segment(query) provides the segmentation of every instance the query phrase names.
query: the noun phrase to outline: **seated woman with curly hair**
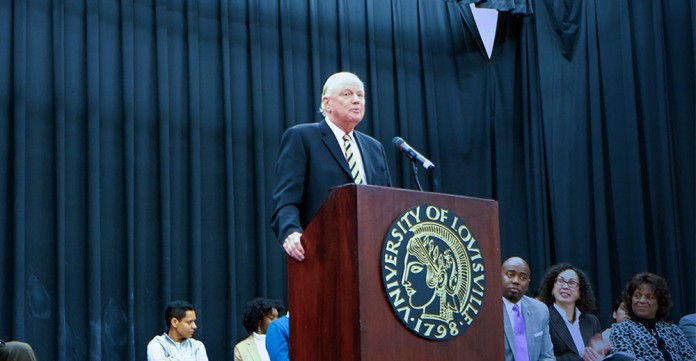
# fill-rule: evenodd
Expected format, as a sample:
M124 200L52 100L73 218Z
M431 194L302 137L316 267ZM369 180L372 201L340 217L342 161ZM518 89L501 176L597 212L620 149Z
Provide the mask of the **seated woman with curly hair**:
M595 297L589 279L582 270L570 264L559 264L549 268L542 281L539 291L539 299L549 307L549 330L556 360L577 361L583 360L591 337L602 331L598 318L591 313L595 308ZM588 359L598 359L596 354L594 358Z
M626 286L622 298L627 307L630 319L614 326L610 335L610 340L614 347L614 352L620 352L634 354L637 360L696 360L696 352L688 343L683 333L678 326L665 321L672 305L670 292L666 280L660 276L650 273L638 273Z
M245 305L243 311L243 319L242 323L249 335L248 337L238 343L234 349L234 361L269 361L270 359L265 345L266 337L266 331L271 322L277 318L284 309L280 301L263 298L256 298Z

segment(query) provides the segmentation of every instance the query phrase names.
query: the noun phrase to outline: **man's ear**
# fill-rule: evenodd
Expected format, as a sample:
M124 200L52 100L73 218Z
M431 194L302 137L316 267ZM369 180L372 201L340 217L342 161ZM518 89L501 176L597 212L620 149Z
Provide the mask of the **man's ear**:
M177 327L178 323L180 323L180 320L175 317L172 317L170 324L170 327L175 328Z

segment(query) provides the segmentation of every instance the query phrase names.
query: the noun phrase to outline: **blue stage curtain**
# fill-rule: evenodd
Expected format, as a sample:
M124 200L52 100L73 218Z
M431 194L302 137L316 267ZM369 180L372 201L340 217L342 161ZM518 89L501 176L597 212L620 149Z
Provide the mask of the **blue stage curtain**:
M492 58L488 59L468 2L421 0L268 0L157 0L153 1L20 0L0 2L0 307L6 316L0 324L0 339L31 342L41 360L143 360L148 340L164 331L163 309L171 299L186 299L198 306L198 337L205 342L212 360L232 359L232 347L246 335L241 324L241 306L256 295L285 299L287 292L286 259L269 226L275 160L282 131L293 124L317 121L322 83L334 71L353 71L365 81L368 113L358 128L385 143L392 176L397 187L414 188L409 163L388 143L399 135L437 164L433 173L420 172L421 182L428 191L495 199L500 206L501 255L526 257L533 270L532 293L548 265L570 261L585 270L595 285L600 320L609 322L612 302L633 274L649 270L667 278L673 293L672 322L685 312L696 312L696 275L691 271L696 253L696 103L695 76L696 8L692 2L632 0L537 1L530 17L501 11Z

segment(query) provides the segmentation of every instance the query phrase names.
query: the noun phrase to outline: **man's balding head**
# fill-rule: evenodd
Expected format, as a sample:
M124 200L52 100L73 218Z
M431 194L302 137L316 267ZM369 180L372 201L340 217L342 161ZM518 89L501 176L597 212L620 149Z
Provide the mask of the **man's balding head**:
M516 304L524 295L527 291L530 283L530 270L526 261L519 257L511 257L503 262L501 272L502 277L503 297Z

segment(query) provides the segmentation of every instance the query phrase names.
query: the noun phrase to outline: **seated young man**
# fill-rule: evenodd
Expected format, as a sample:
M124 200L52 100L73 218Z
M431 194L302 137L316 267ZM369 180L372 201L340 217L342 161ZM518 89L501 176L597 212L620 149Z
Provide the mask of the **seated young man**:
M147 347L147 357L148 361L208 361L205 347L202 342L192 338L197 328L196 321L196 314L193 305L185 301L173 301L167 307L165 311L165 321L169 330L161 335L154 337L149 343Z

